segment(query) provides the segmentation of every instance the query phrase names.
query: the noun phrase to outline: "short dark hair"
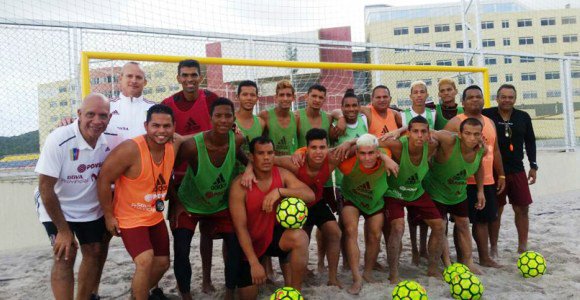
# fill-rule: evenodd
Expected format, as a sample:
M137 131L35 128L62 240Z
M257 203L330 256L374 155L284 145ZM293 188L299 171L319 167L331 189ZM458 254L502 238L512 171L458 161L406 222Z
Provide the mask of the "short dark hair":
M467 118L460 123L459 131L462 132L463 132L464 128L465 125L476 126L480 126L483 130L483 126L482 122L475 118Z
M358 98L355 93L353 88L346 90L344 95L342 99L341 105L344 105L344 100L347 98L353 98L357 99L357 104L358 102Z
M187 60L184 60L179 62L177 69L178 73L178 75L181 74L181 69L184 67L193 67L197 68L198 72L201 73L201 68L200 63L196 60L191 59Z
M475 85L471 85L464 89L464 90L462 94L462 101L465 101L467 92L469 90L479 90L483 95L483 92L481 88L479 86Z
M514 85L510 84L503 84L498 88L496 96L499 97L500 91L503 89L512 89L516 95L517 97L517 91Z
M371 94L371 98L375 97L374 96L375 91L378 89L386 89L388 91L389 95L389 97L391 93L388 87L384 85L378 85L374 87Z
M319 84L315 84L311 86L308 89L307 93L310 94L312 90L317 90L324 93L326 95L327 90L323 85Z
M258 86L257 86L256 82L249 80L244 80L239 83L237 90L237 92L238 96L241 92L242 87L253 87L256 89L256 93L258 93Z
M214 111L215 107L223 105L227 105L231 107L231 110L233 114L235 111L234 105L232 101L227 98L223 97L220 97L215 100L215 101L211 103L210 108L210 117L212 116Z
M415 116L417 117L412 118L408 124L408 128L409 130L411 129L413 124L425 124L429 126L427 119L420 115Z
M150 122L152 117L152 114L167 114L171 116L171 119L173 123L175 122L174 115L172 109L168 106L161 104L156 104L152 106L147 110L146 121L146 123Z
M307 132L305 137L307 146L309 145L311 141L316 140L320 140L327 139L327 134L325 130L320 128L312 128Z
M251 140L249 144L249 150L251 154L254 154L255 150L255 145L258 144L263 145L268 144L272 144L272 145L275 151L275 146L273 141L269 137L263 136L258 136Z

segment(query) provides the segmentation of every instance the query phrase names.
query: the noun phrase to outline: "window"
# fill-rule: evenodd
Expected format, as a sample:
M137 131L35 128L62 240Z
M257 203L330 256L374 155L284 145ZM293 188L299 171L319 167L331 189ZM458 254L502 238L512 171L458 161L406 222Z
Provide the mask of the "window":
M519 37L519 45L532 45L533 43L533 37Z
M423 25L421 26L415 26L414 29L414 33L416 34L420 34L429 33L429 26L427 25Z
M422 79L422 80L426 85L427 86L431 86L432 84L432 79Z
M64 100L62 102L61 100L59 104L62 108L62 106L67 106L68 105L68 101Z
M518 19L517 23L518 27L528 27L532 26L532 19Z
M411 81L409 80L399 80L401 81L396 81L396 87L399 88L409 88L411 85Z
M405 49L395 48L395 53L409 52L411 50Z
M67 88L66 86L64 87L59 87L59 93L65 93L67 92Z
M485 57L485 65L496 65L497 63L497 59L495 58Z
M509 46L511 45L511 41L510 38L503 38L503 46Z
M544 62L557 62L558 60L559 59L549 58L544 58ZM558 55L558 53L545 53L545 55L552 56Z
M415 44L415 46L424 47L430 47L430 44L428 43L418 43L420 44ZM414 50L417 52L423 51L425 50Z
M571 73L571 77L574 78L580 78L580 71L572 71Z
M557 97L561 97L561 91L559 90L548 90L546 93L546 97L551 98Z
M114 97L119 97L120 93L120 91L116 90L118 91L114 91L113 94Z
M465 62L464 59L458 59L457 61L457 65L460 66L465 66Z
M466 84L466 78L463 76L459 76L458 79L458 84Z
M155 72L155 77L158 78L163 77L164 75L164 71L159 70Z
M157 88L156 86L156 91L157 93L161 93L166 91L166 88L163 86L158 86Z
M535 81L536 79L536 73L532 72L528 73L522 73L521 76L521 80L524 81Z
M497 75L490 75L489 78L490 83L496 83L498 82L498 78Z
M455 31L462 31L462 24L460 23L456 23L455 26Z
M538 97L538 95L536 91L524 91L523 94L523 99L537 99Z
M561 22L562 20L562 25L575 24L576 24L576 17L574 16L565 16L567 17L562 17Z
M552 35L548 36L543 36L542 39L542 43L545 44L557 43L557 37L555 35Z
M565 51L564 56L572 56L577 57L579 56L579 52L566 52Z
M564 43L568 43L577 42L578 40L578 35L576 34L566 34L568 35L563 35L563 41Z
M507 20L502 20L502 28L509 28L509 21Z
M429 61L420 61L416 62L416 65L431 65L431 62Z
M481 24L481 29L493 29L494 27L494 22L492 21L483 21Z
M482 43L483 47L495 47L495 40L493 39L485 39L481 41L483 42Z
M553 17L551 18L542 18L541 21L541 26L551 26L555 25L555 18Z
M437 24L433 27L435 27L435 32L448 32L450 31L450 27L449 24Z
M407 35L409 33L408 28L409 27L399 27L394 29L394 34L395 36L400 35Z
M143 90L143 94L145 95L153 93L152 92L152 88L146 88Z
M451 46L450 42L437 42L436 45L436 47L445 48L451 48Z
M573 92L573 96L580 96L580 89L574 89Z
M457 41L456 44L456 48L458 49L462 49L464 45L463 42L464 41Z
M51 116L50 121L52 122L56 122L58 119L58 117L56 116Z
M172 84L170 87L170 91L175 91L179 90L179 85L177 84Z
M504 64L511 64L512 62L512 58L511 56L507 56L505 57L504 58Z
M57 102L55 101L51 101L49 104L50 108L58 107L57 106Z
M528 63L535 62L535 57L521 56L520 59L520 63Z
M558 71L552 71L550 72L545 72L545 79L548 80L560 79L560 76Z
M451 60L437 60L436 64L439 66L450 66L452 65Z
M513 75L511 74L506 74L505 77L505 81L508 82L512 82L513 80Z

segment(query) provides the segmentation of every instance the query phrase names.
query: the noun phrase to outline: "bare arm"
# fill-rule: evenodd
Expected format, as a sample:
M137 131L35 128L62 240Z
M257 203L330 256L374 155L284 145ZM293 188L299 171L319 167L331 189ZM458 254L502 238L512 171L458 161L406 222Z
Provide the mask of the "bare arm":
M443 129L451 132L459 132L459 128L461 121L458 117L453 117L446 125Z
M497 192L498 194L502 193L505 188L505 174L504 172L502 158L500 150L498 144L497 139L496 139L494 147L494 154L493 167L495 171L498 176L497 188Z
M264 136L268 136L269 127L268 124L268 111L264 110L265 111L261 111L258 116L262 121L261 124L263 121L263 131L262 135Z
M278 166L288 170L295 174L297 173L299 168L292 160L292 156L276 156L274 159L274 164Z
M295 197L301 199L307 203L311 202L315 200L315 195L313 191L308 186L298 179L294 174L287 170L281 168L280 171L285 187L279 189L280 197Z
M474 176L475 178L477 189L477 202L475 208L479 210L482 210L485 206L485 196L483 186L484 188L484 169L482 165L481 166L481 162L477 171Z

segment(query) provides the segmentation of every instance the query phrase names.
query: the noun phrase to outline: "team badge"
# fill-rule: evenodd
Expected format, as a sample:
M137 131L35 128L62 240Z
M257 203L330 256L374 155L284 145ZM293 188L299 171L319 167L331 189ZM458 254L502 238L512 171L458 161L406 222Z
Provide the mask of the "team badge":
M79 159L80 152L78 148L72 148L70 151L70 159L73 161L75 161Z

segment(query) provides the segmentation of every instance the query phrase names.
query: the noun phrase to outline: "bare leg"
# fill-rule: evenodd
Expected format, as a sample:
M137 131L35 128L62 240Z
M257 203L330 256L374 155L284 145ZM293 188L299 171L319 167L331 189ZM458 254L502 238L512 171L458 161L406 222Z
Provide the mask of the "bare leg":
M100 275L99 268L103 253L102 252L102 243L92 243L88 244L84 244L80 246L82 255L82 259L78 275L78 288L76 298L78 300L82 300L89 299L92 292L96 289L99 279L97 276Z
M494 221L489 223L489 229L490 251L490 255L493 259L498 257L498 242L501 223L501 219L504 209L505 206L501 205L498 208L498 218Z
M529 228L529 206L520 206L512 205L515 215L515 223L518 234L518 253L522 253L527 251L527 244Z
M134 258L134 262L136 267L132 282L132 293L133 297L137 300L144 300L148 299L149 295L149 289L156 284L151 277L153 266L153 250L151 249L143 252L138 255Z
M324 241L322 242L325 246L328 259L328 285L335 286L342 288L342 285L338 279L337 274L338 264L340 252L341 231L336 221L328 221L323 224L321 229L317 230L318 232L322 232L321 237Z
M478 249L480 265L488 267L500 268L501 266L490 257L488 245L488 238L489 240L488 231L488 223L474 223L473 226L473 233Z
M150 289L156 287L163 276L169 268L170 264L169 256L153 256L151 271L149 278L150 282L149 290Z
M358 244L358 225L360 214L358 208L351 206L346 206L342 209L341 218L343 221L344 229L343 233L345 237L346 252L347 254L349 266L351 270L353 278L353 284L348 288L347 292L351 294L359 294L362 287L362 277L359 270L360 252Z
M424 219L425 223L431 228L431 236L430 234L428 245L429 263L427 275L434 277L442 277L441 273L438 269L439 260L441 256L442 250L443 226L441 219Z
M420 261L420 257L419 250L417 244L417 224L413 224L411 220L407 219L408 224L409 228L410 237L412 254L412 263L417 266L419 265Z
M311 236L314 226L304 226L302 229L306 232L308 236L309 243L310 245ZM313 270L307 268L306 271L306 276L310 277L314 277L315 275ZM287 281L286 278L286 274L284 274L285 281ZM319 262L320 264L320 261Z
M453 231L453 239L456 251L457 259L457 261L461 261L464 259L461 257L461 253L463 252L461 249L461 244L459 243L458 234L458 230L457 226L454 226Z
M107 233L103 238L103 242L101 244L101 251L102 255L100 257L99 265L96 271L95 277L96 276L97 278L97 282L96 280L95 286L92 291L93 294L98 295L99 291L100 282L102 274L103 269L108 255L109 244L112 237L111 235Z
M240 300L255 300L257 299L258 291L258 286L256 285L252 285L247 287L241 288L238 289L238 296Z
M74 292L74 273L73 269L76 257L77 249L71 246L68 259L64 261L64 256L59 260L54 259L54 261L51 272L51 286L53 293L55 299L59 299L72 300Z
M380 242L384 219L384 213L378 213L373 216L366 219L365 223L365 227L368 233L367 233L365 241L365 260L364 271L362 276L364 280L370 283L376 282L373 276L372 271L376 263L378 255L380 248Z
M327 249L328 245L326 241L323 237L322 231L319 229L317 229L316 233L318 261L318 272L319 274L324 272L325 270L325 266L324 262L326 254L328 250ZM330 257L329 259L329 265L330 263ZM340 250L340 245L339 247L339 252Z
M399 282L399 274L398 270L399 256L401 249L401 244L402 236L404 232L405 223L403 218L399 218L391 221L391 231L389 237L388 250L389 272L389 279L391 284L395 284Z
M448 241L447 236L448 223L446 219L442 220L442 225L445 229L444 231L444 235L442 241L442 258L444 265L445 266L449 266L451 263L450 254L450 250Z
M210 293L215 292L215 288L212 283L211 275L212 263L213 241L213 237L211 233L212 228L212 224L205 220L201 220L200 223L200 252L202 263L202 293Z
M466 217L460 217L455 215L455 229L457 232L457 238L460 248L455 250L458 252L458 256L462 258L458 261L464 264L469 268L472 273L478 274L482 274L481 270L474 264L472 254L472 239L471 234L469 228L469 219ZM459 253L461 251L461 256Z
M342 256L343 266L342 265L343 270L348 270L349 268L347 251L346 250L346 235L342 234L340 244ZM344 232L345 230L342 220L342 217L339 213L339 219L338 224L341 231L343 234Z
M428 258L429 256L427 248L427 242L428 228L427 224L423 221L419 223L420 233L420 248L419 252L421 257Z
M294 229L290 230L285 230L279 242L280 249L284 251L290 251L290 258L289 262L290 266L291 279L290 286L300 291L301 289L305 271L308 263L308 237L305 231L298 229Z

